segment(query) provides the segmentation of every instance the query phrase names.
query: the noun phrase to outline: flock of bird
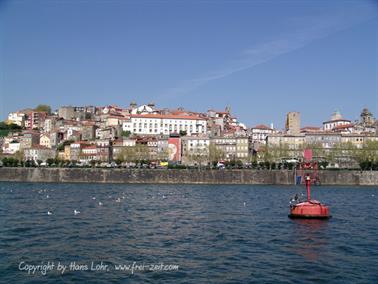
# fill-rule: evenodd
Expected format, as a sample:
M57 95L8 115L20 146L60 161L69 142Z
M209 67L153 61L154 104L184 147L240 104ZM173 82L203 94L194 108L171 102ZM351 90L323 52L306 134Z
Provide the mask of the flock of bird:
M120 203L122 200L126 198L126 197L123 193L122 197L119 197L115 199L116 204L117 203ZM75 209L74 208L73 213L75 216L80 214L81 212L79 210ZM46 192L46 189L42 190L39 190L38 193L41 194L44 192ZM47 210L47 215L53 215L53 212L49 210L48 212ZM99 201L98 204L99 206L103 206L103 202ZM94 196L93 195L92 200L96 200L96 197ZM50 197L47 193L46 198L46 199L50 198ZM110 195L107 197L112 198L112 196Z

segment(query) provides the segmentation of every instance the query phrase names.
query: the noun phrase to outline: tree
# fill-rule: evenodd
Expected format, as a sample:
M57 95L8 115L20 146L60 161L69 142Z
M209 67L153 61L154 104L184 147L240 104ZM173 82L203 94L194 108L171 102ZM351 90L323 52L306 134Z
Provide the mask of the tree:
M18 161L22 161L24 157L24 150L20 150L18 151L14 154L14 158L18 160Z
M0 122L0 137L2 137L6 136L11 132L18 132L22 130L22 127L16 124L12 123Z
M221 160L225 159L225 155L224 151L218 148L214 144L210 143L209 148L209 161L212 163L216 163L220 161Z
M49 114L51 114L51 107L48 105L42 104L40 104L33 110L41 112L45 112Z
M75 141L71 140L67 140L57 146L57 151L64 151L64 147L67 145L69 145L73 143Z
M150 152L147 145L140 144L136 144L138 145L127 147L123 147L123 148L120 153L116 156L116 159L127 162L139 162L144 161L152 159L151 158Z
M203 164L204 163L208 161L209 153L207 150L208 149L194 148L195 149L191 150L188 156L188 160L192 163L197 165L198 167L199 170Z
M128 130L124 131L122 131L122 136L125 137L129 137L131 134L132 133Z

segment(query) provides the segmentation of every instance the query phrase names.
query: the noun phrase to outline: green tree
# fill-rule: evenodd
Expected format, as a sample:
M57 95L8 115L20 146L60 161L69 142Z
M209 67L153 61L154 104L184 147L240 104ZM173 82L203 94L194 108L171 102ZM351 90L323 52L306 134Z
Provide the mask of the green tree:
M22 127L17 125L13 123L0 122L0 137L2 137L6 136L10 133L19 132L22 130Z
M151 158L150 152L147 145L139 144L137 144L137 145L129 147L123 147L122 151L114 158L127 162L138 162L150 160Z
M57 146L57 151L64 151L64 147L67 145L69 145L73 143L75 141L71 140L67 140L61 143Z
M49 114L51 114L51 107L48 105L42 104L40 104L33 110L41 112L45 112Z
M198 169L201 169L202 165L203 165L208 161L209 157L209 153L207 149L195 148L193 150L192 149L188 155L188 161L189 159L190 163L195 164L198 166Z
M225 159L225 155L224 151L218 148L214 144L210 143L209 148L209 161L212 163L216 163L221 160Z
M122 136L125 137L129 137L131 134L132 133L128 130L124 131L122 131Z

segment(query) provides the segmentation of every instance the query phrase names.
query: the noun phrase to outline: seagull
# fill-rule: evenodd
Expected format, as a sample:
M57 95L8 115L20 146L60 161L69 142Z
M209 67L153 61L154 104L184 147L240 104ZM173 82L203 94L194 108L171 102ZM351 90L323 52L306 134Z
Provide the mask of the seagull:
M92 197L93 200L96 200L96 197Z
M117 203L121 202L121 200L122 199L118 198L116 200Z
M47 214L48 215L52 215L52 212L48 211Z
M47 195L46 198L49 198L49 195Z
M162 197L164 200L166 198L164 194Z
M79 211L75 209L74 211L74 215L80 214L80 211Z
M99 202L98 205L101 206L104 204L101 202Z
M244 207L246 206L246 202L243 203Z

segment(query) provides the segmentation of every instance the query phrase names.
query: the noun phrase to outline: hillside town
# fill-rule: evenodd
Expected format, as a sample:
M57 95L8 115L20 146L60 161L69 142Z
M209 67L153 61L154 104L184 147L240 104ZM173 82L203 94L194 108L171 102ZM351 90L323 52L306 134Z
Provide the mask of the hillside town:
M286 163L303 161L305 149L311 149L312 153L311 158L323 163L324 167L358 167L361 162L374 162L378 154L378 122L367 108L363 109L358 120L345 119L339 111L334 112L330 118L326 118L321 126L301 126L301 112L289 112L286 116L285 129L276 129L271 125L260 124L248 127L232 114L230 107L220 110L211 109L204 113L195 112L179 108L175 109L157 108L154 103L139 105L132 101L129 106L124 108L114 105L101 107L95 106L63 106L53 112L48 105L40 105L34 109L27 109L9 113L7 120L1 124L0 134L1 157L4 165L23 166L60 166L145 167L187 166L204 167L222 167L230 165L234 167L256 167L261 164L267 165L271 168L278 168Z

